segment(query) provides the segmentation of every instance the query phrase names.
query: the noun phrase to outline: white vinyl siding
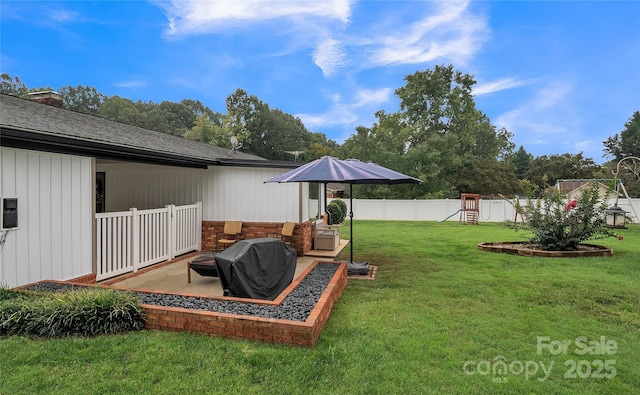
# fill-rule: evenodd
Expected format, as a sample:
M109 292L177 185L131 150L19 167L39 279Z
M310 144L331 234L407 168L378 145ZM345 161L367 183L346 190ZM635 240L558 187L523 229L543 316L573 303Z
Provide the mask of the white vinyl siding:
M303 222L307 220L308 204L308 188L306 184L294 183L265 183L265 181L286 172L286 170L280 169L247 168L235 167L210 167L207 172L206 195L203 201L203 219L215 221L232 220L240 220L248 222L282 222L286 221ZM305 213L301 218L300 213Z
M18 197L18 229L7 231L5 243L0 253L0 284L11 287L27 284L44 279L67 280L92 273L92 187L91 159L89 158L0 147L0 196Z

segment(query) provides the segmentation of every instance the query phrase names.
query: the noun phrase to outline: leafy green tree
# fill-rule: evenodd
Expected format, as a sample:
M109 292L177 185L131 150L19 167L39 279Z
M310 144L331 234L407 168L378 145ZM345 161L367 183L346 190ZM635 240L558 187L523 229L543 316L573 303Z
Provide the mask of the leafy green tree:
M437 66L431 70L420 71L405 77L406 84L395 92L400 100L399 111L388 114L382 111L376 112L377 122L370 128L358 127L356 135L345 142L342 152L346 156L353 156L363 160L372 160L383 165L424 180L422 185L394 187L390 195L400 198L430 198L457 197L460 192L470 187L478 177L476 169L482 164L482 170L491 174L501 171L514 177L510 184L516 184L513 172L505 172L500 160L513 150L510 133L503 129L497 130L483 113L476 109L472 91L475 81L472 76L454 70L452 66ZM362 187L379 193L385 193L385 187ZM487 169L490 164L496 168Z
M130 125L142 127L146 127L144 114L145 108L141 102L135 103L129 99L118 97L120 96L113 96L105 99L100 107L97 115L104 118Z
M222 128L222 116L216 120L204 114L196 116L196 121L194 126L183 134L185 138L222 147L228 146L231 136L230 134L226 134Z
M324 135L314 136L306 128L300 119L278 109L272 109L255 96L241 89L238 89L226 99L227 114L224 118L222 128L230 135L236 136L243 145L243 150L268 159L277 160L291 160L292 158L286 151L309 151L310 143L315 142L319 144L327 143ZM321 146L316 146L316 151L324 151Z
M605 164L607 177L610 177L613 171L619 170L617 176L623 183L628 194L632 197L640 197L640 162L630 159L620 163L620 167L618 170L618 164L623 158L634 157L640 157L640 112L636 111L632 116L625 124L625 129L621 132L609 138L603 142L604 146L605 157L612 158L611 162Z
M575 155L570 154L554 155L545 155L537 157L532 161L529 170L525 173L525 178L535 185L538 189L543 190L548 187L555 185L556 181L563 179L591 179L596 178L600 168L591 158L585 158L581 152Z
M605 156L617 161L629 156L640 157L640 111L636 111L632 116L625 124L625 129L620 133L608 138L607 140L603 142L605 149L604 147Z
M376 163L387 166L392 160L397 168L398 163L397 159L407 153L403 144L403 139L398 137L396 133L398 122L398 116L394 114L389 115L380 110L376 115L379 119L379 123L375 123L370 127L360 126L356 127L356 133L350 136L343 144L339 152L341 157L352 157L364 161L376 162Z
M424 176L436 177L442 180L434 184L438 189L429 192L447 192L455 197L471 181L459 178L463 174L476 178L475 171L460 171L465 168L475 169L481 160L496 159L512 150L511 135L505 130L497 131L484 114L476 109L472 91L475 81L472 76L454 70L452 66L436 66L435 69L416 73L407 77L407 84L396 91L401 100L400 107L402 118L406 120L406 127L403 134L407 136L408 151L418 150L419 154L415 159L420 163L422 171L429 169L431 174L425 172Z
M264 105L256 116L253 124L250 130L252 137L249 146L249 151L257 155L268 159L281 160L291 159L290 154L286 151L299 151L304 149L309 143L311 139L311 135L299 118L296 118L278 109L270 109L268 105Z
M446 134L450 132L460 134L459 141L463 144L471 144L472 140L469 135L469 127L473 125L478 116L473 99L472 90L475 80L470 75L455 71L451 66L437 66L433 69L415 73L405 77L406 85L396 90L396 94L400 99L400 112L406 123L411 126L406 137L410 147L417 146L427 141L432 134Z
M157 131L174 135L181 136L195 125L196 121L196 115L189 106L182 103L177 103L168 101L164 101L157 105L150 102L146 114L146 123L148 128Z
M340 148L340 156L345 157L353 157L365 161L371 160L375 155L375 143L374 138L372 135L372 128L361 126L357 126L355 129L355 134L353 134L347 139L344 142Z
M190 109L193 114L198 117L201 116L205 117L214 122L220 123L221 121L222 114L219 113L212 110L199 101L198 100L184 99L180 103L184 106Z
M478 161L473 168L463 167L460 169L458 179L461 180L458 184L458 190L462 193L477 193L483 195L491 195L495 196L502 195L509 196L519 194L523 192L522 188L518 181L515 171L515 166L510 162L506 160L498 160L494 158L486 158Z
M225 102L227 113L223 121L223 126L231 136L236 136L241 143L246 147L251 145L255 133L251 133L251 130L256 129L255 126L257 122L257 115L264 105L256 96L247 94L247 92L238 88L235 92L228 96Z
M18 76L12 77L6 73L2 73L0 76L0 93L1 93L24 98L28 97L28 89L24 83L20 80Z
M63 108L73 111L93 115L98 115L102 104L106 98L103 94L99 93L94 87L87 87L80 85L76 87L68 86L64 86L58 89L63 101Z
M519 180L523 180L527 172L530 168L534 158L533 155L527 152L522 145L521 145L517 151L512 154L508 157L509 162L515 166L515 170L516 176Z
M299 160L311 161L327 155L337 156L337 152L340 147L337 142L331 139L328 139L324 133L317 132L315 133L311 133L309 144L305 148L303 153L299 156Z
M298 155L298 160L311 160L334 152L339 146L335 141L327 139L323 133L310 133L300 119L277 109L271 109L254 95L248 95L246 91L238 89L226 99L227 114L215 112L197 100L185 99L178 103L166 101L160 103L135 101L117 96L108 97L98 92L96 88L79 85L77 87L65 86L58 90L62 97L64 107L70 110L93 115L120 122L223 147L229 147L231 137L235 136L243 145L243 150L269 159L288 160L293 159L288 152L303 152ZM0 79L0 87L4 93L27 97L28 89L17 77L13 78L7 74L1 74Z

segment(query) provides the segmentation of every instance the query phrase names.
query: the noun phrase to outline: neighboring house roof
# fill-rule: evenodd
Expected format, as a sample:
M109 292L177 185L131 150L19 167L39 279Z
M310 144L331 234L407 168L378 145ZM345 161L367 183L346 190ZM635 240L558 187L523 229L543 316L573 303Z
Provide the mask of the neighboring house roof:
M589 185L594 182L598 182L604 186L607 186L603 183L609 183L613 181L612 179L562 179L556 181L555 189L560 191L564 195L565 195L573 191L584 187L585 185Z
M619 194L616 190L611 190L608 186L601 182L596 180L581 180L580 185L574 189L567 192L562 193L570 199L577 198L594 183L596 183L600 197L610 199L615 199Z
M137 161L149 163L204 168L210 165L291 168L299 167L299 163L280 161L270 161L257 156L190 140L184 138L121 123L94 116L63 109L0 93L0 145L10 147L80 155L106 159Z

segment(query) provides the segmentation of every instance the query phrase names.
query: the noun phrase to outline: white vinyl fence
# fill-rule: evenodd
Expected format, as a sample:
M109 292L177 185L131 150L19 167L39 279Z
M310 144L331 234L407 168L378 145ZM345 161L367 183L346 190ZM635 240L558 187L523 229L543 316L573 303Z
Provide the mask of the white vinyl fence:
M461 199L399 200L377 199L353 199L353 205L354 221L361 220L396 220L419 221L460 221ZM503 222L507 220L515 221L515 211L512 205L505 199L481 199L479 203L479 222ZM636 213L640 215L640 199L632 199L620 198L617 204L621 208L626 211L635 223L640 222L640 218L636 218ZM309 204L309 218L315 218L318 210L318 200L311 200ZM342 199L349 207L350 202L348 198ZM616 200L610 200L609 207L614 204ZM523 205L527 202L523 199L519 202Z
M202 205L199 202L193 205L179 206L169 205L163 208L147 210L138 210L134 207L128 211L96 214L97 262L97 281L102 280L129 272L134 272L144 267L160 262L172 259L189 251L197 251L201 249Z

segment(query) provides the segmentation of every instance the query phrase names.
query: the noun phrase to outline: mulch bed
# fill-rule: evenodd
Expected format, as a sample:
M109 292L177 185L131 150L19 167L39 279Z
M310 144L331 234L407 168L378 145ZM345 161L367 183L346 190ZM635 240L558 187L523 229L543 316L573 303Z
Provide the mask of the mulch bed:
M607 247L585 243L578 245L578 249L573 251L551 251L538 249L536 246L526 242L486 242L478 244L478 248L483 251L514 254L527 256L546 257L577 257L600 256L613 256L613 250Z

